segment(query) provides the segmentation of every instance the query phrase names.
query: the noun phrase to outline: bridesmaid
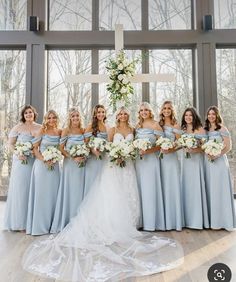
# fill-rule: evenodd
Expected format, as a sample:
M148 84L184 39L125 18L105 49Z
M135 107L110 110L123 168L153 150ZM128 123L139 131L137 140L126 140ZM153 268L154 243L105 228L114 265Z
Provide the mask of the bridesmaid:
M92 136L106 139L106 141L108 137L107 130L105 123L106 119L106 111L104 106L99 104L94 107L92 114L92 120L91 124L89 124L85 131L85 132L84 136L87 143ZM92 153L88 159L86 163L85 173L85 177L84 196L85 197L91 187L93 182L95 179L98 174L99 176L104 161L99 159L98 158L101 153L99 151L95 150L91 150Z
M8 195L4 219L4 229L7 230L17 231L21 230L22 231L26 229L27 212L31 173L34 161L34 156L30 153L29 157L13 155L11 174L10 178ZM16 142L32 142L32 140L39 130L40 130L41 126L35 122L37 115L35 108L30 105L26 105L21 112L21 118L19 123L10 131L9 138L9 145L11 150L14 151L15 146ZM28 164L24 164L25 161Z
M49 170L47 166L51 165L51 161L44 161L42 153L49 146L59 146L61 131L58 127L58 123L59 121L57 113L53 110L49 110L45 115L41 131L40 132L35 141L33 150L36 158L32 171L30 187L26 233L33 235L40 235L49 233L52 223L55 209L60 178L59 165L58 163L55 164L53 170Z
M161 161L161 176L163 193L165 213L165 222L166 230L174 229L181 231L183 223L182 220L183 217L182 212L181 191L180 180L180 165L177 156L176 148L166 150L161 150L164 155ZM159 114L160 119L159 123L164 132L164 137L169 138L173 142L177 140L180 136L182 132L179 125L178 126L174 109L171 101L165 101L161 107L160 116Z
M208 205L210 221L210 228L215 229L221 229L232 230L236 227L235 210L233 196L232 182L231 180L228 160L226 154L228 152L231 150L231 140L230 135L226 127L222 123L222 119L219 112L218 108L215 106L211 106L207 111L205 124L205 128L207 132L209 140L214 139L224 143L224 148L221 152L217 157L209 156L211 155L206 156L205 167L206 165L206 188ZM213 162L206 161L209 158L215 161Z
M165 230L165 219L164 212L163 195L161 183L160 170L160 162L155 152L160 148L155 147L142 152L143 158L141 159L137 159L135 164L136 168L138 185L140 191L142 210L143 230L149 231L160 230ZM158 122L154 120L154 116L153 111L149 103L143 102L140 106L138 114L139 114L139 121L136 127L136 139L147 139L155 146L155 143L158 137L163 135L163 131Z
M60 231L67 225L71 218L75 216L78 208L82 202L84 190L84 177L85 171L84 167L79 167L78 163L85 160L81 157L70 157L69 152L70 149L73 145L84 144L84 130L81 123L81 117L79 111L75 108L69 109L68 120L68 125L62 132L60 143L60 149L65 158L63 164L63 169L58 193L56 206L53 223L51 228L50 233L55 233Z
M183 206L184 220L185 227L189 228L198 229L209 228L209 221L207 207L205 184L204 175L204 156L202 151L200 147L187 150L191 157L192 158L182 158L181 167L181 173L182 195ZM206 134L202 126L201 120L194 107L188 107L184 112L182 118L181 127L184 132L187 136L194 137L200 142L202 138L206 138Z

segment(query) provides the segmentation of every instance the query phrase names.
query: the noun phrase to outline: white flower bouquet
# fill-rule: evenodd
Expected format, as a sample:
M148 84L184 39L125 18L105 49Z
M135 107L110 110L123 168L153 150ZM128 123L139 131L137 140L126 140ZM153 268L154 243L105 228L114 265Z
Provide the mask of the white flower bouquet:
M47 146L47 147L42 153L42 157L43 155L44 162L46 162L50 161L50 164L47 164L48 171L49 170L54 170L54 165L62 159L62 155L60 150L55 146Z
M134 89L130 81L130 78L134 76L135 72L135 68L136 64L139 60L140 59L135 59L131 61L128 61L127 56L126 58L124 50L121 50L117 55L115 59L109 59L108 64L107 62L106 68L108 72L108 75L111 81L107 86L107 90L111 93L109 99L110 97L110 103L116 110L116 105L118 101L124 101L126 106L127 105L129 104L129 97L131 93L131 96L134 92Z
M77 157L84 157L85 159L85 160L78 162L78 167L84 167L86 163L86 159L89 155L90 151L88 147L84 144L79 144L71 146L70 150L69 151L70 156L74 158Z
M163 137L161 135L161 138L160 136L156 142L156 146L160 146L160 148L164 150L168 150L174 148L175 144L175 142L172 142L169 138ZM162 160L163 156L163 152L160 151L159 155L159 159L160 157Z
M193 136L186 134L182 134L180 138L177 140L177 144L181 147L185 148L186 149L190 149L197 148L199 144L197 139ZM185 158L191 158L191 156L189 152L185 152Z
M91 148L92 148L102 153L106 151L106 147L107 141L103 138L95 137L91 137L88 143L88 147ZM101 160L102 159L102 155L100 154L98 158L99 159Z
M139 154L139 152L140 150L145 151L151 148L152 146L151 142L147 139L137 139L133 141L133 145L135 148L137 152L137 156L138 154L141 160L142 159L142 155Z
M109 143L107 147L108 149L108 154L112 163L114 163L122 168L126 166L126 160L129 159L135 159L136 155L135 149L132 143L133 142L122 141L117 142Z
M221 152L224 148L224 143L215 139L212 139L203 144L201 148L204 150L207 155L215 157L221 154ZM210 158L207 159L211 162L214 162L214 160Z
M19 157L23 157L25 158L21 160L22 165L23 164L27 164L28 162L28 158L32 153L32 149L33 147L31 142L21 142L17 141L15 145L14 152L15 155Z

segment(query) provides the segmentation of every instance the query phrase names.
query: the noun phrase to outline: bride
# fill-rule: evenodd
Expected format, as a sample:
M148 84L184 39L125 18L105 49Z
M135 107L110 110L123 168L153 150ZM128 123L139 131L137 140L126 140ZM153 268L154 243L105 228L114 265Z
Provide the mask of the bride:
M82 203L77 214L56 238L52 236L46 239L33 242L26 251L23 258L23 268L28 271L41 276L58 280L71 281L117 281L128 277L148 275L168 270L178 266L183 260L183 254L181 246L173 239L156 237L155 233L151 234L137 231L140 214L140 203L134 167L131 161L127 163L125 168L114 165L107 159L104 164L101 174L96 179L92 187ZM126 108L122 107L116 112L116 127L109 129L109 139L116 142L123 141L132 141L134 137L134 130L129 124L129 113Z

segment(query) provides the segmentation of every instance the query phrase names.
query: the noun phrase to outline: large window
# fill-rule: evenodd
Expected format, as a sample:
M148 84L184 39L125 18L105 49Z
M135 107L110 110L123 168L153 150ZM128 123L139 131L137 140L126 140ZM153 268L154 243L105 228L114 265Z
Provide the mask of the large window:
M175 106L179 121L184 110L188 106L193 105L193 89L192 66L192 50L188 50L184 49L175 50L169 49L171 50L150 50L150 73L157 73L159 76L158 81L150 83L150 101L156 111L160 112L159 111L161 104L166 100L171 100Z
M59 0L61 1L55 0L50 0L49 21L49 29L52 30L91 30L92 26L92 0Z
M234 183L235 183L234 187L236 186L236 135L235 113L236 111L236 79L235 81L236 75L236 48L234 49L220 49L216 50L217 74L217 90L218 104L225 124L229 130L232 138L232 151L228 155L230 163L231 171L234 176ZM236 194L236 188L234 188L234 191Z
M219 29L227 29L236 28L236 0L216 0L215 2L214 0L214 4L215 12L214 10L215 16L215 27Z
M11 155L7 148L7 141L9 132L12 127L18 123L19 119L19 114L21 109L25 104L25 65L26 67L25 51L12 50L4 51L0 49L0 157L0 196L6 195L7 190L11 164Z
M123 0L121 1L117 0L113 1L107 0L100 0L99 3L99 26L100 30L114 30L115 26L115 24L119 24L122 23L124 27L124 29L129 30L137 30L141 29L141 0Z
M91 110L91 83L77 83L75 78L74 83L70 83L66 80L67 75L90 74L91 72L91 51L87 50L62 50L58 51L49 51L48 68L48 109L52 109L56 110L59 114L61 121L62 127L65 123L68 110L70 107L75 106L79 108L87 123L90 116Z
M26 29L26 25L27 21L26 20L27 4L27 0L16 0L18 1L12 0L0 0L0 30L22 30Z
M182 29L191 29L191 0L172 0L168 1L164 0L149 0L149 29L156 30L170 30L177 29L175 30Z

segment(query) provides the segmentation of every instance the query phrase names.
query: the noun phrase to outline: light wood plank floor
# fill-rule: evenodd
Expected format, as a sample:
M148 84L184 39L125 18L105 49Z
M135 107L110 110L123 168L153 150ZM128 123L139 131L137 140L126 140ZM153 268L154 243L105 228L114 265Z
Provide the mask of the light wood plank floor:
M228 265L232 271L232 281L236 281L236 232L218 231L206 230L202 231L185 229L181 232L177 232L173 231L169 232L156 232L160 236L164 236L173 238L179 241L183 247L185 255L185 260L183 265L176 269L155 275L136 279L129 279L124 282L169 282L173 281L186 282L201 282L208 281L207 276L207 271L212 264L220 262ZM24 252L27 247L34 239L34 237L18 232L10 232L4 231L0 227L0 282L51 282L54 280L48 279L44 279L30 274L24 271L21 266L21 259ZM0 202L0 225L2 228L2 220L4 212L5 204L4 202Z

